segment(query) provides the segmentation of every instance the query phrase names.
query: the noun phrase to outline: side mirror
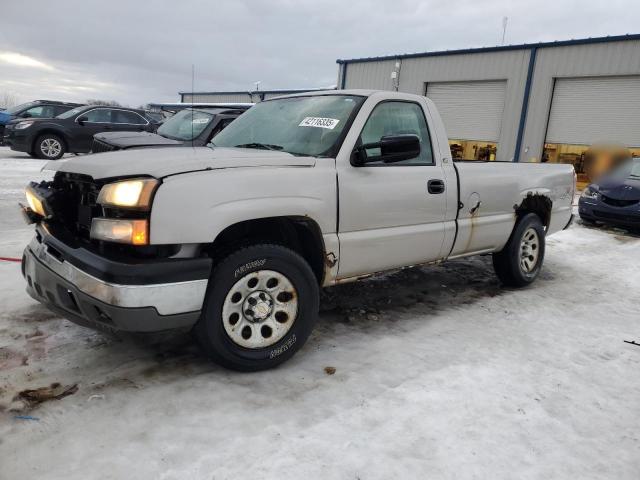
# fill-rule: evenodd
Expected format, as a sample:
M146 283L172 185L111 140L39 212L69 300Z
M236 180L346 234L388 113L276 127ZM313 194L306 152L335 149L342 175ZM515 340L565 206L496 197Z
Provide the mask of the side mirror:
M414 134L405 134L401 135L385 136L377 142L361 145L355 148L352 158L352 163L357 166L372 162L382 161L384 163L393 163L418 157L421 151L419 137ZM374 156L367 156L366 150L379 149L381 154Z
M78 124L82 126L86 122L88 121L88 117L83 115L83 116L78 117L76 121L77 121Z
M21 118L30 118L33 116L30 113L26 112L25 112L20 115Z

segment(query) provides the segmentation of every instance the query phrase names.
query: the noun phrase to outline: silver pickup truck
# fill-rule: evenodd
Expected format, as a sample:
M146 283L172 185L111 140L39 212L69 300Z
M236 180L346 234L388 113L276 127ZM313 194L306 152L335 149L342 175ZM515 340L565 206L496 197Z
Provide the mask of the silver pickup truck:
M576 177L571 165L465 162L453 162L444 126L432 101L416 95L377 91L343 90L288 96L262 102L234 121L206 147L151 149L100 154L49 163L55 179L28 186L24 217L37 224L35 237L24 252L23 271L30 295L70 320L96 328L143 332L183 327L192 329L205 352L221 365L240 370L258 370L272 367L290 358L307 340L317 316L320 288L362 278L377 272L480 254L492 254L495 271L503 284L520 288L533 282L542 268L546 237L569 225Z

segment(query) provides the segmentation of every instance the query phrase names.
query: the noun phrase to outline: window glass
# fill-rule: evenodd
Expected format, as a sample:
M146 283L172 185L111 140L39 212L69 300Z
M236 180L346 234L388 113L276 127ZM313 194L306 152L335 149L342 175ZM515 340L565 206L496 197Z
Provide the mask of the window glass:
M157 133L160 135L171 139L185 141L193 140L201 134L210 123L214 117L213 115L208 113L188 109L181 111L166 121L158 128Z
M98 123L111 123L111 110L107 109L94 109L84 114L87 118L87 122Z
M211 146L265 149L282 151L297 155L328 157L334 156L342 141L343 131L351 118L365 99L361 97L348 95L317 95L285 98L265 101L257 104L241 115L214 138Z
M22 104L6 109L4 112L10 115L14 115L19 113L23 111L31 105L32 105L36 102L27 102L29 103Z
M231 122L235 120L234 118L228 118L221 120L216 129L214 133L214 137L216 135L226 128Z
M389 101L381 103L373 110L362 131L360 137L361 144L376 143L386 136L413 134L419 137L421 149L420 155L415 158L393 163L392 165L414 164L421 165L430 165L434 163L428 129L422 108L417 103ZM367 157L380 156L380 148L366 149ZM372 161L366 164L371 165L379 162Z
M57 116L68 111L69 109L68 107L62 106L54 106L54 115Z
M112 110L112 119L113 123L123 123L137 125L142 125L147 123L147 121L141 117L141 116L134 112L119 110Z
M39 106L33 107L27 110L21 114L22 117L27 118L52 118L54 115L54 110L53 106L47 105L41 105Z
M86 107L82 106L81 107L77 107L73 109L63 112L65 113L60 113L57 118L66 119L71 118L76 116L86 109Z

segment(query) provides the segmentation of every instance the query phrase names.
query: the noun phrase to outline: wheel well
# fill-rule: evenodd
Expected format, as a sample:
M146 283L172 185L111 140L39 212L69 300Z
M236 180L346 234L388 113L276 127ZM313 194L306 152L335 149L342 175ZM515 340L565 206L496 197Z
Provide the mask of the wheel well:
M519 205L515 205L514 207L516 214L518 220L528 213L534 213L539 216L545 228L549 226L552 208L552 202L550 198L544 195L529 193Z
M32 153L35 151L36 147L37 140L43 135L47 134L51 134L55 135L60 138L64 145L65 151L68 151L68 145L67 143L64 135L58 131L51 129L46 129L36 134L38 135L34 138L32 143L30 152Z
M325 249L320 228L314 220L306 217L290 217L272 217L250 220L237 223L226 228L220 233L209 247L208 252L213 259L214 265L237 248L260 243L273 243L287 247L298 253L308 262L320 285L324 280Z

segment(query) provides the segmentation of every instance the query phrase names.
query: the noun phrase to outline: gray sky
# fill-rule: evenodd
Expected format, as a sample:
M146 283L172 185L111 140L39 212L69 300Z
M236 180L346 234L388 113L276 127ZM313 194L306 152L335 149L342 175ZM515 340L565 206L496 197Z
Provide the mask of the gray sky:
M260 80L262 89L322 87L336 84L337 75L336 59L423 51L497 45L500 41L502 18L508 15L507 43L524 43L640 32L640 3L636 0L578 1L548 0L526 1L486 0L392 0L380 1L318 0L314 1L278 0L263 1L231 0L134 1L120 0L97 1L85 0L2 0L0 12L0 96L6 92L16 95L20 101L44 98L84 101L89 98L112 99L135 106L152 101L179 101L178 91L191 89L191 65L196 64L195 90L243 90L253 88L253 82Z

